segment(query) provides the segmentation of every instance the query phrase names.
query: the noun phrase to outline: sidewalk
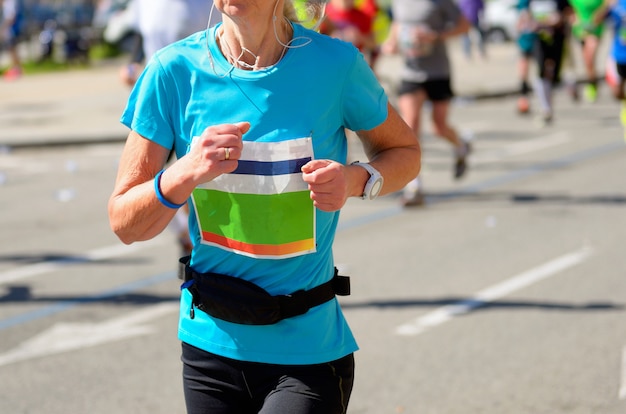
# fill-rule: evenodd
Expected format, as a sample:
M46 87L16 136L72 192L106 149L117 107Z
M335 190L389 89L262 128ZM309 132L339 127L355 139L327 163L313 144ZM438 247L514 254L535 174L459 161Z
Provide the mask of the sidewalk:
M130 91L118 79L119 62L112 61L84 70L26 76L15 82L0 81L0 147L20 147L122 141L126 138L128 130L118 122ZM470 100L485 97L496 97L516 92L518 87L517 70L517 49L515 43L489 44L488 61L477 58L470 62L462 56L460 44L456 42L448 45L453 67L453 87L458 97ZM399 57L387 57L383 56L377 69L382 82L391 92L401 65Z
M0 80L0 146L18 147L29 146L91 143L101 141L123 140L127 134L127 129L118 122L130 90L119 82L117 73L119 65L113 61L103 65L83 70L25 76L15 82L7 82Z

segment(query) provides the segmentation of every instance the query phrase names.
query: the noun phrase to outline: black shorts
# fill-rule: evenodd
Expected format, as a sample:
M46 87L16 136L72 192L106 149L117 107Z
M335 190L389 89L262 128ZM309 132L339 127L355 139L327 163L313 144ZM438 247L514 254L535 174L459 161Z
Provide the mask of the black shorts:
M350 354L337 360L326 363L309 365L278 365L239 361L215 355L184 343L182 347L183 377L184 393L188 414L345 414L353 385L354 377L354 355Z
M436 102L437 101L446 101L452 99L454 96L451 86L451 81L449 77L444 79L430 80L424 82L402 81L401 82L398 89L398 95L408 94L420 90L424 90L429 100Z
M538 37L536 42L536 46L534 49L534 57L537 64L539 78L551 81L554 85L560 83L561 68L563 60L565 41L564 33L556 33L548 40L544 40Z
M15 26L11 26L7 31L5 38L3 39L6 46L12 47L17 46L22 39L22 32L20 28Z
M624 64L616 63L616 69L618 74L622 79L626 79L626 64Z

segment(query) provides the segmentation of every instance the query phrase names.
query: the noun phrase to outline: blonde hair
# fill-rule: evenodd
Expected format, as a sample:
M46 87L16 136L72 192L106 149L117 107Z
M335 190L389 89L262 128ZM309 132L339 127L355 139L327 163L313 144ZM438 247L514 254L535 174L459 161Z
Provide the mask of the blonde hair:
M285 0L283 8L283 16L293 22L299 23L310 28L317 29L321 23L324 17L327 0Z

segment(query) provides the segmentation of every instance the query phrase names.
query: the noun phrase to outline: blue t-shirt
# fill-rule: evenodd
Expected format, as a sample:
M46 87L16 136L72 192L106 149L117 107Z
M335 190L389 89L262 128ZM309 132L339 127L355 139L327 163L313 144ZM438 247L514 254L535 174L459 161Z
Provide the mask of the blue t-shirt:
M614 35L612 45L612 56L617 64L626 64L626 0L618 0L614 6L610 9L609 18L613 23Z
M294 40L282 59L274 66L256 71L234 69L222 55L215 42L215 27L208 30L208 54L206 32L197 33L159 51L148 64L132 92L121 121L141 135L167 148L175 150L178 157L184 157L192 143L210 125L248 121L252 127L244 136L244 150L237 170L196 188L191 198L190 231L194 246L191 265L196 271L222 273L253 282L275 295L310 289L331 279L334 273L332 246L340 212L322 212L313 207L299 169L309 159L328 159L346 163L347 143L344 129L369 130L381 124L387 118L387 96L362 56L351 44L328 37L294 24ZM311 309L305 314L267 326L240 325L213 318L197 309L190 319L191 294L183 288L178 338L201 349L233 359L280 364L311 364L335 360L355 351L357 346L336 299Z
M3 10L2 16L3 20L12 19L12 23L8 28L8 33L9 39L7 40L12 40L17 38L21 35L23 31L24 21L24 7L23 0L19 0L7 1L5 0L2 6Z

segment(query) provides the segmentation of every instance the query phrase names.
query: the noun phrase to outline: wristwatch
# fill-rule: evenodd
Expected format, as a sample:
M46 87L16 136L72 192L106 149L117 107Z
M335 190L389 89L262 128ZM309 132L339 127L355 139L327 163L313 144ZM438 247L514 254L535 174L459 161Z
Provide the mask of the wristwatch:
M361 199L368 200L372 200L376 198L379 194L382 188L384 180L382 176L374 167L367 163L362 163L358 161L354 161L351 165L356 165L361 167L368 171L370 177L365 186L363 194L361 195Z

